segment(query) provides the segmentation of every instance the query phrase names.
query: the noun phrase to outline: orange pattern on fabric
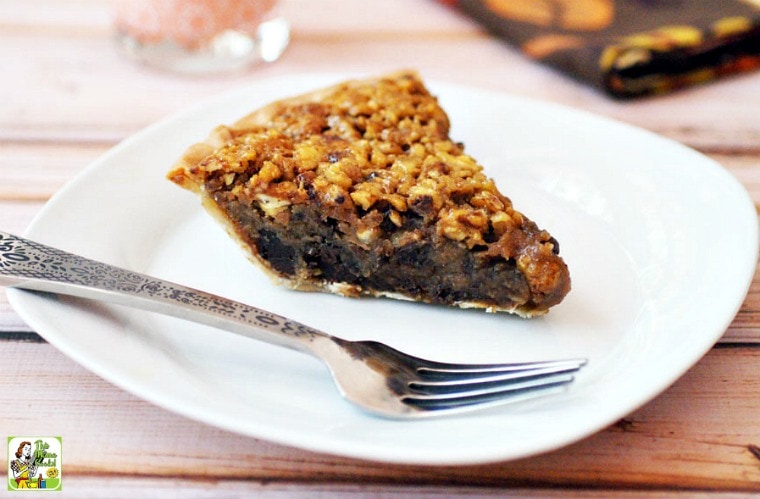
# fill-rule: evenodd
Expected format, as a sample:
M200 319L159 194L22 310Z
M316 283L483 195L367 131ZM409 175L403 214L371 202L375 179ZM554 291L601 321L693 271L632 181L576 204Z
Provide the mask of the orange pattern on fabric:
M610 25L614 17L614 2L610 0L486 0L486 4L489 9L502 17L517 21L529 23L544 27L558 27L566 30L589 31L596 31L604 29Z

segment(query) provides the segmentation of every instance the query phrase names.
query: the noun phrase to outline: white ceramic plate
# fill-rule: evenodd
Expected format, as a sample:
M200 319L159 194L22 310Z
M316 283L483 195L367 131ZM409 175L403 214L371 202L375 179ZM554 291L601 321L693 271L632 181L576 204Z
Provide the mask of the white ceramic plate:
M167 409L234 432L312 450L381 461L434 464L475 463L523 457L555 449L597 432L656 396L692 366L718 340L737 311L748 288L757 257L758 237L756 212L744 188L716 163L680 145L626 125L566 108L485 91L442 84L430 84L451 116L453 139L462 141L519 209L553 233L570 268L574 287L566 300L547 315L533 320L378 299L356 300L321 294L299 293L273 287L202 210L196 197L170 184L163 176L187 145L200 140L218 123L228 123L265 102L334 82L338 77L301 76L260 82L205 103L146 129L96 161L49 202L28 230L27 236L77 253L245 301L349 339L373 338L418 355L442 360L487 362L585 356L591 361L566 393L461 417L419 421L391 421L367 415L341 399L323 365L303 355L175 319L71 298L45 298L11 290L10 300L20 315L44 338L85 367L126 390Z

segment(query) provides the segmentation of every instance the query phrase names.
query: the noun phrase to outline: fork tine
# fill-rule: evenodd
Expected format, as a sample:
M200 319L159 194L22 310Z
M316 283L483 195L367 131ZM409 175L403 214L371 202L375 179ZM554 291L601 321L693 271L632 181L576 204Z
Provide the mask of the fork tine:
M510 402L520 401L560 391L575 379L571 373L559 373L561 374L539 376L529 379L516 382L512 381L507 384L488 385L484 386L479 383L472 384L469 390L460 385L456 391L430 392L412 390L401 398L405 404L421 409L431 411L450 409L465 408L469 406L476 406L480 407L504 404Z
M516 369L503 372L496 370L496 374L484 373L473 374L468 372L451 372L441 375L437 373L432 376L422 376L418 379L410 381L408 385L409 389L419 393L436 394L477 391L485 390L496 391L501 391L512 385L519 386L528 382L540 385L543 380L547 380L556 375L570 374L579 370L583 364L568 362L558 362L554 364L548 363Z
M495 377L501 377L505 379L529 375L531 373L573 371L577 371L587 363L587 359L583 358L523 363L501 364L483 364L477 365L436 363L430 362L424 365L420 365L416 370L421 379L430 380L460 380Z
M587 359L563 359L563 360L526 363L469 365L434 363L418 366L416 370L418 378L407 382L407 393L402 397L403 403L424 411L463 410L472 407L494 406L541 396L563 390L564 386L574 381L574 374L587 363Z

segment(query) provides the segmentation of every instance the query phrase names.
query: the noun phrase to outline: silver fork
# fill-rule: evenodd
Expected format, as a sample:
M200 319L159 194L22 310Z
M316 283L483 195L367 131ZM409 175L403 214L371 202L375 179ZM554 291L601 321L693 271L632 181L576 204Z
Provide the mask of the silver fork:
M526 399L562 390L574 379L574 373L587 363L585 359L574 359L521 363L468 365L435 362L411 356L375 341L350 341L332 336L279 315L208 293L86 258L0 231L0 284L36 292L64 294L138 308L201 323L262 341L279 345L314 355L326 364L343 397L372 413L391 418L411 418L458 413Z

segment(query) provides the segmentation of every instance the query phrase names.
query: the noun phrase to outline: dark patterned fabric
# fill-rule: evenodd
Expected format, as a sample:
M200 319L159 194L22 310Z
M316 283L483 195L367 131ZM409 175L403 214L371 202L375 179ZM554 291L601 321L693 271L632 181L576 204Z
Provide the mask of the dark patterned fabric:
M757 69L760 65L760 3L747 0L441 0L476 20L491 32L518 47L529 57L549 64L616 97L625 98L664 93L688 86L713 80L726 75Z

